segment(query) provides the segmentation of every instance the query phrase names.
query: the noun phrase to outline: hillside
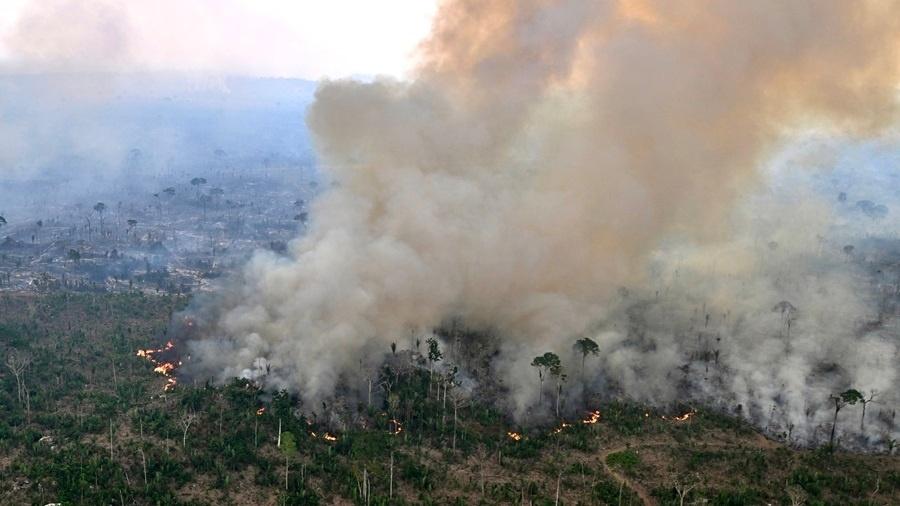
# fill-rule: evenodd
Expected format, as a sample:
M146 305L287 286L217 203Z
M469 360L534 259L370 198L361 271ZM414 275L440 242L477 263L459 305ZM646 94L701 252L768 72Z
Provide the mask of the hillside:
M0 369L0 503L9 504L449 504L649 504L707 504L728 505L787 504L900 504L900 460L897 456L853 454L839 450L790 448L765 438L741 421L700 408L674 407L669 413L621 401L586 406L583 417L540 428L520 428L492 407L456 397L446 381L421 368L383 370L372 405L302 406L293 395L264 393L248 382L237 380L223 387L181 382L166 392L165 361L177 361L178 341L166 350L170 316L188 303L182 296L56 293L0 296L0 351L29 359L20 390L11 367ZM330 416L336 410L353 416Z

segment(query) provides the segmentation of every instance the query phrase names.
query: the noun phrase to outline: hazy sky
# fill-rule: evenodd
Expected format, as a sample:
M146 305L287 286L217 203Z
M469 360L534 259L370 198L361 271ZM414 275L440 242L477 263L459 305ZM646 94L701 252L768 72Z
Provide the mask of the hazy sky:
M300 77L311 78L382 74L400 76L409 68L416 45L428 33L437 0L18 0L0 0L0 68L6 72L81 71L194 71L259 76Z

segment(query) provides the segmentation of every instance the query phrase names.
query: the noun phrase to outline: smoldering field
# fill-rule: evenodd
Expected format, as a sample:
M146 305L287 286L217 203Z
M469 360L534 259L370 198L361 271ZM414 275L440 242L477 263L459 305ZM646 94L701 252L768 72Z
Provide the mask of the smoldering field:
M460 367L458 393L489 399L522 423L539 423L551 417L552 395L539 396L540 381L531 359L550 350L562 356L567 379L561 386L564 410L571 414L602 398L623 397L656 405L702 405L736 414L799 445L822 442L833 415L831 396L852 387L875 399L863 422L859 406L843 410L842 445L872 448L896 437L898 250L891 204L896 200L895 122L900 6L890 2L714 2L693 8L666 2L498 1L445 1L421 53L418 71L410 81L324 82L306 119L331 185L313 205L309 233L293 242L286 256L259 252L236 278L190 310L203 332L192 340L186 372L200 378L250 377L269 388L297 392L309 410L326 410L345 423L351 411L334 408L363 398L384 362L424 368L422 342L436 332L445 351L444 372ZM587 359L583 376L572 343L585 335L599 343L600 355Z

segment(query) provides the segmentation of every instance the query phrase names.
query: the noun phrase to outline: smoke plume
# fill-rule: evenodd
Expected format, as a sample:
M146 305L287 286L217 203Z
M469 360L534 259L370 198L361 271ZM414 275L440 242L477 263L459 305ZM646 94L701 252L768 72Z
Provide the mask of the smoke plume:
M192 342L195 372L218 377L254 375L262 359L271 369L260 381L299 392L307 401L319 401L389 347L456 317L472 328L491 329L500 339L501 357L494 366L511 394L510 408L519 415L538 398L531 358L550 349L566 353L575 337L589 332L601 344L602 365L594 370L598 381L614 382L628 395L656 402L670 402L677 394L672 377L693 351L696 304L747 314L715 319L730 376L707 388L709 395L764 409L777 394L759 389L775 380L799 399L809 394L799 368L792 377L763 380L775 351L754 355L756 335L779 336L782 315L771 308L788 297L812 324L784 354L786 363L818 363L819 354L838 354L816 338L819 331L852 338L851 324L865 313L851 282L842 292L820 297L820 288L845 284L846 267L831 271L819 264L791 269L807 245L782 243L776 267L760 266L771 251L744 243L754 225L734 223L734 202L759 188L759 169L792 134L810 129L853 136L869 135L890 124L896 111L900 3L874 1L719 1L692 3L645 0L451 0L442 5L412 81L322 82L307 119L333 186L314 203L312 230L292 244L288 258L260 252L206 313L211 338ZM681 266L680 277L660 303L655 287ZM800 419L803 403L791 401L788 420ZM881 339L882 352L896 356L896 345ZM634 287L628 302L619 293L622 286ZM640 347L628 327L642 329ZM716 268L708 263L711 256L724 259ZM857 345L833 343L849 351Z

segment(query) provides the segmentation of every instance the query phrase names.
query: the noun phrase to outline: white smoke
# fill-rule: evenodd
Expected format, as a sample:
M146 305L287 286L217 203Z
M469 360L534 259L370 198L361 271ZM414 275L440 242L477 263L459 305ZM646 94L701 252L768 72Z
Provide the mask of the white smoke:
M842 2L720 1L689 5L664 1L458 0L443 3L413 81L323 82L307 120L334 185L314 205L310 234L293 242L288 258L260 252L217 302L208 321L209 339L192 342L195 372L223 379L245 372L260 357L270 362L269 386L296 390L312 402L327 397L364 362L377 360L391 342L404 343L410 332L426 333L450 317L498 333L503 358L495 368L511 391L513 410L521 415L538 397L529 360L545 350L569 350L574 336L620 317L616 288L650 286L679 265L677 248L655 255L665 244L688 245L678 282L667 285L667 300L649 305L640 318L652 347L631 346L625 321L599 335L604 366L596 371L620 384L627 395L668 402L678 394L671 379L689 352L680 336L698 323L682 316L696 300L744 319L713 323L729 338L723 346L732 383L706 389L714 396L762 408L777 393L759 390L774 357L784 357L782 371L801 371L821 361L815 346L817 327L830 330L828 356L839 356L840 340L866 310L853 285L817 300L821 288L792 268L794 246L782 241L775 264L761 262L768 249L744 243L756 224L734 225L727 218L737 197L757 189L758 169L792 131L812 127L852 135L869 134L890 123L896 107L900 5L892 2ZM747 347L753 335L773 333L771 307L789 296L801 313L790 350ZM833 270L825 260L809 266L827 287L853 281L846 269ZM810 394L792 374L779 379L798 399ZM735 252L715 268L706 262L711 246ZM740 261L729 274L724 262ZM647 273L654 263L663 274Z

